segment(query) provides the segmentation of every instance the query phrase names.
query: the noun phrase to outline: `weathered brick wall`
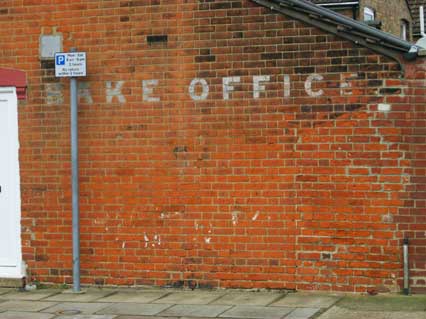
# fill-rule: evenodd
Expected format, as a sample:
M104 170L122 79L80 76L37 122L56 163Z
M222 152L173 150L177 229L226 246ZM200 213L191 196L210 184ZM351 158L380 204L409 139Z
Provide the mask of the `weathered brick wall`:
M409 35L411 40L413 33L412 28L413 20L406 0L360 0L360 19L362 22L363 16L364 8L367 7L374 9L376 13L376 19L382 21L382 26L381 30L388 32L395 35L399 37L401 33L401 19L408 21L410 25Z
M21 154L23 252L32 278L45 282L71 282L71 231L68 81L54 78L53 62L38 61L38 35L60 32L64 39L64 48L76 47L89 55L89 76L80 82L80 149L82 282L86 284L115 285L191 285L219 287L254 287L354 291L360 292L372 287L397 291L401 282L401 243L404 236L411 237L416 290L425 289L424 150L424 73L414 64L410 70L410 81L401 80L399 66L386 58L303 24L273 13L248 1L60 1L11 3L0 16L0 36L4 50L0 56L0 65L26 70L29 78L29 102L19 105Z
M399 230L403 232L407 238L410 238L410 252L411 286L413 291L425 293L426 289L426 185L426 172L425 168L426 164L426 120L425 122L426 110L425 89L424 80L426 76L426 66L425 61L420 61L416 64L408 65L406 75L408 88L404 97L405 105L400 105L405 109L404 116L400 116L399 123L406 128L403 129L403 140L409 147L407 154L411 161L410 168L405 174L410 180L406 187L405 203L405 207L401 208L397 221Z
M352 19L359 20L359 9L358 7L354 8L334 8L334 6L332 10L338 13L346 16Z

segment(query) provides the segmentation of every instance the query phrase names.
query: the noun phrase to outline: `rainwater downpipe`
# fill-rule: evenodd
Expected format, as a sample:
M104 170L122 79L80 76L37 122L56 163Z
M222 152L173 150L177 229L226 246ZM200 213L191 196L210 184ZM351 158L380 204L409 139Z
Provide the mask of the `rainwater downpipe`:
M424 37L426 36L425 31L424 14L424 10L423 6L420 6L419 9L420 25L420 32L422 37Z
M408 295L409 293L409 254L408 250L409 242L408 238L404 238L403 245L403 267L404 271L403 289L403 294Z

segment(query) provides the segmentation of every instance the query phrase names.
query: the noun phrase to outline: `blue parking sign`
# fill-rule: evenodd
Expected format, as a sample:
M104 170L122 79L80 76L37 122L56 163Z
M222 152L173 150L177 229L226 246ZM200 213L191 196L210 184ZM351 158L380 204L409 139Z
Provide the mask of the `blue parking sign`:
M56 65L65 65L65 61L66 61L65 55L56 55Z
M59 53L55 53L55 77L82 77L86 76L86 52L70 52L66 53L63 52Z

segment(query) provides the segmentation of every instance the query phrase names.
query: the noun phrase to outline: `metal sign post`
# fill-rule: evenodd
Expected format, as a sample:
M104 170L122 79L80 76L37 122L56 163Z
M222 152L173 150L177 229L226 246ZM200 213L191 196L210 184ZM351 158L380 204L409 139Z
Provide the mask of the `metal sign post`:
M77 78L73 76L70 80L70 92L71 114L71 149L72 171L72 222L73 254L73 288L74 292L80 292L80 248L79 201L78 159L78 103Z
M70 53L55 53L55 73L56 77L70 77L70 93L71 115L71 150L72 172L72 229L73 251L73 291L77 293L81 291L80 280L80 243L79 206L78 151L78 99L77 76L86 76L86 52L76 52L76 48L72 48Z

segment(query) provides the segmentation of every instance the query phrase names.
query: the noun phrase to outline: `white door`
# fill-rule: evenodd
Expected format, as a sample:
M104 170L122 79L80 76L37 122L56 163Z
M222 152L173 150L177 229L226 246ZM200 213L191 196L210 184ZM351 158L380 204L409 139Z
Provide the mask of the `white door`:
M22 278L23 275L21 251L20 210L20 188L19 165L18 152L19 148L18 135L17 101L16 88L12 87L0 87L0 278Z

